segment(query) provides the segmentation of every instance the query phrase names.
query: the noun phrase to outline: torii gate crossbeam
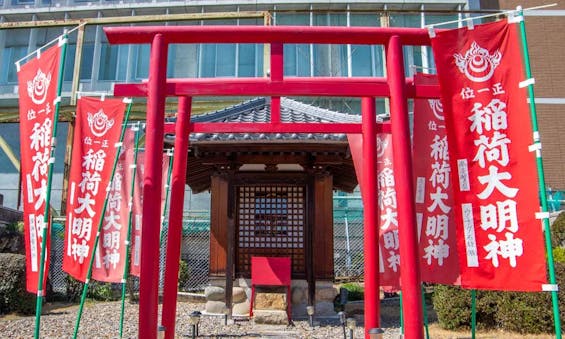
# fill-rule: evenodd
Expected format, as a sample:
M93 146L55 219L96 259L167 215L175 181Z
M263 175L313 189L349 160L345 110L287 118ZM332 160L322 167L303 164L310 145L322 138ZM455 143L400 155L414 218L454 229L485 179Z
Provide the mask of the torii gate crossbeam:
M378 130L375 118L374 97L390 97L395 181L400 184L397 188L401 273L404 307L405 337L423 339L422 307L412 178L411 149L408 125L407 97L437 97L437 88L411 85L404 75L402 45L430 45L427 30L413 28L278 26L145 26L141 27L104 27L110 44L150 43L151 47L149 78L147 83L116 85L115 95L147 96L147 129L145 171L143 195L152 199L144 199L139 315L139 338L157 338L159 250L159 231L160 215L152 202L160 200L162 180L160 154L163 145L165 100L167 96L191 97L201 95L272 95L271 122L264 124L232 124L200 123L188 124L190 113L186 101L179 102L179 113L185 114L184 128L178 128L185 138L190 131L223 132L276 133L281 131L363 133L364 162L363 181L367 183L364 219L365 251L365 338L371 328L379 327L379 281L378 232L376 172L376 134ZM271 78L220 79L170 79L166 78L168 45L174 43L265 43L271 45ZM337 44L379 44L385 46L388 78L295 78L283 76L283 43ZM362 123L288 124L280 122L280 99L281 95L342 96L362 97ZM162 320L167 338L174 338L176 299L176 275L178 271L178 261L167 258L166 279ZM170 234L177 234L180 226L178 215L183 209L177 206L170 214ZM173 177L186 169L186 163L174 165ZM188 147L185 139L183 147L175 148L175 152ZM176 180L176 185L185 185L181 180Z

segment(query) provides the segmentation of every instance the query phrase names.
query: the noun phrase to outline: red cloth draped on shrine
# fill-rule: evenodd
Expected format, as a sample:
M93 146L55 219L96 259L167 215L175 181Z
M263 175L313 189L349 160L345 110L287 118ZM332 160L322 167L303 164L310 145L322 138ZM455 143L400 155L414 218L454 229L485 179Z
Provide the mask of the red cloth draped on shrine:
M434 99L415 99L414 106L413 159L415 186L416 219L418 228L421 276L423 282L447 284L459 284L460 274L453 209L452 188L453 182L451 181L448 148L443 107L439 98ZM414 75L414 85L437 85L437 76L426 74L418 73Z
M520 83L525 80L518 25L500 21L476 26L471 30L465 27L453 30L438 31L432 43L445 112L451 113L445 115L454 193L454 212L457 228L461 271L461 286L468 288L527 291L540 291L546 280L546 266L541 224L534 214L539 211L537 175L535 163L535 152L530 152L528 148L532 142L532 132L526 90Z
M18 73L21 159L22 194L23 200L25 246L26 250L26 290L37 294L41 251L42 236L45 210L49 163L55 161L50 159L53 136L54 112L59 77L61 50L60 46L53 46L37 57L23 65ZM42 285L44 291L50 259L50 222L48 222L44 277Z
M69 191L67 201L67 214L64 251L63 256L63 270L79 280L85 281L96 235L102 214L107 188L112 175L112 171L117 149L116 144L119 140L126 103L120 99L111 99L101 100L93 98L82 97L78 100L76 122L69 180Z

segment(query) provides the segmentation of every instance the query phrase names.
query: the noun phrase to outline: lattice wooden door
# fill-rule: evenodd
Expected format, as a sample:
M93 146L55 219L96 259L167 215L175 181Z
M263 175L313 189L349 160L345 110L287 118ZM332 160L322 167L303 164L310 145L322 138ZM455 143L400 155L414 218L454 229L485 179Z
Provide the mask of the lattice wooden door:
M237 241L236 260L237 265L236 270L237 275L249 276L250 272L251 256L286 256L292 258L292 274L296 277L305 277L305 236L306 232L305 197L305 186L299 185L274 185L247 185L237 186L236 195L237 199L236 234Z

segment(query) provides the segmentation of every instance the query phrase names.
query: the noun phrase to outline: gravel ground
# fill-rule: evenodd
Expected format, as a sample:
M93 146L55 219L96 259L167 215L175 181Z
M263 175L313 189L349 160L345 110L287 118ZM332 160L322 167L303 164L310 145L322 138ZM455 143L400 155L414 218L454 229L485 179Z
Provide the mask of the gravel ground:
M251 321L237 321L224 325L224 317L203 316L199 326L199 338L283 338L287 339L298 338L343 338L343 330L337 319L316 319L316 326L311 329L307 320L295 320L293 326L279 326L255 324ZM82 338L114 338L119 336L119 324L120 302L87 302L82 317L78 336ZM42 338L57 338L72 337L78 311L78 306L46 305L44 314L41 318L41 330L40 334ZM0 338L29 338L33 336L35 316L24 317L9 315L0 318ZM204 304L199 303L179 302L177 308L176 336L180 338L185 337L191 337L191 327L188 323L188 316L192 311L204 309ZM137 338L137 319L138 305L126 302L125 313L124 338ZM398 319L382 317L382 325L385 330L385 338L399 338ZM362 323L354 330L354 338L363 338L364 327ZM347 335L349 339L349 329Z

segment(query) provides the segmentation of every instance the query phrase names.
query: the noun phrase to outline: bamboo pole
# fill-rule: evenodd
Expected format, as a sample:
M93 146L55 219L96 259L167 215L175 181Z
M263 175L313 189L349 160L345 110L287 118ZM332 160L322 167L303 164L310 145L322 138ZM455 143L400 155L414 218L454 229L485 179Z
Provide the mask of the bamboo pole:
M162 244L164 236L164 221L166 217L168 210L168 203L170 191L171 178L174 155L173 150L174 152L174 148L167 150L167 156L169 157L169 161L167 171L167 178L165 186L166 190L165 193L165 197L162 215L161 225L160 244Z
M472 288L471 293L471 339L475 339L476 333L476 290Z
M50 213L50 208L51 189L54 166L55 149L56 147L55 143L57 131L59 110L61 101L60 99L62 90L64 65L68 38L66 31L60 38L60 44L62 44L57 90L57 99L55 103L52 133L52 141L50 147L50 160L48 163L48 171L44 213L42 235L40 263L38 283L36 305L36 312L34 338L39 338L43 296L43 284L45 269L45 264L47 237L51 235L48 233L48 229Z
M425 338L428 339L429 339L429 334L428 317L426 301L425 296L425 289L423 283L421 286L422 298L424 322Z
M134 129L135 133L134 146L134 153L132 171L132 179L130 184L130 188L128 222L128 227L125 244L126 246L125 262L122 281L121 307L119 331L121 339L123 336L123 328L125 305L126 286L129 273L129 262L131 243L132 222L133 212L133 202L135 187L135 182L137 170L137 158L139 147L139 137L141 129L141 125L138 121Z
M101 213L100 221L99 221L95 238L94 244L92 250L92 254L90 259L85 283L84 284L78 313L74 331L73 335L73 339L76 339L81 319L89 283L92 273L92 268L98 244L99 240L100 229L102 228L104 217L108 203L108 197L110 190L106 190L106 195ZM120 141L113 164L111 178L109 183L110 187L112 184L119 157L120 152L122 147L122 143L126 128L132 104L131 101L128 105L124 119L119 141Z
M535 98L533 86L533 81L527 86L530 105L530 111L533 133L533 145L540 146L536 151L536 161L538 174L539 194L542 212L545 216L543 218L543 225L549 272L550 284L556 287L551 289L551 293L555 331L557 339L562 339L557 286L551 240L551 235L547 202L545 177L543 167L543 161L541 153L541 147L539 130L537 118L537 112L535 102ZM525 68L525 75L527 80L532 78L529 54L522 8L519 6L517 9L520 28Z

